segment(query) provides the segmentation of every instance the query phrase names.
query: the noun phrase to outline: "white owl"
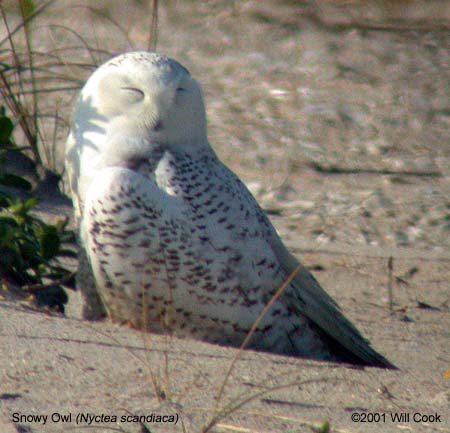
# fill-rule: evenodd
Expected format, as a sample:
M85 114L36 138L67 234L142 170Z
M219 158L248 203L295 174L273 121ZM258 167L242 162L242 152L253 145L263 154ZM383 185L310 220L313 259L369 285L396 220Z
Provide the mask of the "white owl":
M208 142L205 111L200 87L187 70L178 62L156 53L134 52L118 56L98 68L84 86L75 111L72 130L67 142L66 161L76 216L80 229L82 257L87 256L95 281L87 297L97 297L98 309L102 303L111 318L156 332L166 332L227 345L239 346L269 300L299 264L284 246L270 222L251 194L237 176L221 163ZM307 270L303 267L259 324L248 347L282 354L345 361L365 365L393 367L386 359L374 351ZM82 270L86 275L87 261L82 261Z

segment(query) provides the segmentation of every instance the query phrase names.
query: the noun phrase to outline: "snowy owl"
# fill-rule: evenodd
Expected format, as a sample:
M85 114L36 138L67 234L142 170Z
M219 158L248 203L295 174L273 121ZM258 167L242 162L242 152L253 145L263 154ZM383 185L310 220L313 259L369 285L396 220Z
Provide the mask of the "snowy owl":
M66 150L66 162L84 259L82 267L91 266L95 286L88 297L94 295L112 319L152 331L199 339L224 345L239 346L266 305L296 268L299 272L259 323L247 347L279 354L343 361L364 365L393 367L388 361L371 347L309 272L289 253L261 208L241 180L219 160L208 142L205 110L200 87L185 67L174 60L155 53L131 52L114 58L98 68L87 81L78 101Z

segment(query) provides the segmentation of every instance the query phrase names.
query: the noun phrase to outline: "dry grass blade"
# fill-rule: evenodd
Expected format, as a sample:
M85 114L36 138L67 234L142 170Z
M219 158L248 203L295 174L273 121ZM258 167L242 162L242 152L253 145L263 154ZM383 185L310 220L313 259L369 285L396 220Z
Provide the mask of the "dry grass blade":
M148 373L153 390L157 398L159 403L160 403L166 399L166 393L161 385L161 379L158 379L153 371L150 364L146 358L143 362L147 367ZM147 331L150 329L148 321L148 314L146 314L149 310L148 293L145 288L144 284L142 284L142 325L144 330ZM144 345L147 349L151 349L147 343L150 340L145 338L143 340ZM165 351L165 359L167 363L167 351Z
M31 88L33 96L32 99L32 112L31 117L33 136L32 142L30 144L34 159L37 163L42 164L42 161L38 150L37 143L38 136L40 132L37 122L38 122L38 101L36 95L36 77L33 62L34 64L34 58L31 46L31 37L29 25L24 24L23 29L25 37L26 48L28 55L27 57L29 72L31 80ZM26 5L24 0L19 1L22 22L26 23L27 15Z
M270 392L272 392L290 388L296 386L298 387L310 384L329 382L331 381L335 382L337 378L326 378L310 379L302 381L293 381L286 384L270 387L249 395L242 394L234 398L235 402L230 404L215 414L207 425L201 429L201 433L208 433L220 421L250 402Z
M341 379L334 377L322 377L322 378L302 380L292 381L288 383L266 388L256 393L248 395L245 392L234 397L234 402L227 406L214 416L208 424L201 431L201 433L207 433L222 420L248 403L268 393L294 387L299 387L311 384L326 383L338 383L342 382L346 385L360 386L367 388L375 394L378 394L378 389L360 381L345 379ZM401 407L393 403L400 411Z
M4 43L9 43L9 48L6 52L12 57L12 65L2 64L3 68L0 72L0 78L3 85L0 90L7 106L18 120L21 129L28 142L34 161L38 166L42 166L43 162L38 149L38 141L42 138L40 129L38 123L38 101L36 91L36 81L35 72L33 66L33 57L31 45L31 38L29 26L30 21L44 11L53 2L50 1L33 11L28 11L24 2L19 2L21 18L21 22L15 29L11 30L3 5L0 5L0 9L3 22L7 31L7 36L0 44L1 47ZM26 67L24 67L13 37L19 30L23 30L25 41L26 57L25 55ZM31 110L29 107L29 102L24 99L25 91L28 91L31 96ZM28 73L29 79L30 89L25 89L26 80L23 73ZM16 85L19 90L17 93L12 90ZM11 71L11 76L7 73Z
M149 51L156 50L157 44L157 40L158 18L158 10L159 6L158 4L158 0L152 0L152 11L150 27L149 39L148 41L147 48Z

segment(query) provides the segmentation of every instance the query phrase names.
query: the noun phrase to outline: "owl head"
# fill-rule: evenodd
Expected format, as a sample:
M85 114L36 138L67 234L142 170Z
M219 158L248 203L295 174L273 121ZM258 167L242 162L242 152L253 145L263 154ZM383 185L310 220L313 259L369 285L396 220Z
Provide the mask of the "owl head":
M195 156L200 151L212 151L207 140L205 107L200 86L191 76L188 70L176 61L156 53L144 52L131 52L117 56L101 66L90 76L82 90L76 106L71 129L66 145L66 165L72 197L79 216L85 193L95 175L103 168L113 166L128 166L129 161L152 159L155 153L165 149L175 152L184 152Z
M99 133L102 128L104 133L110 137L118 136L138 138L153 143L175 147L188 152L192 148L196 148L206 142L206 115L200 86L191 76L188 70L176 61L156 53L144 52L130 52L115 57L98 68L89 78L81 92L74 118L74 127L80 126L80 134Z

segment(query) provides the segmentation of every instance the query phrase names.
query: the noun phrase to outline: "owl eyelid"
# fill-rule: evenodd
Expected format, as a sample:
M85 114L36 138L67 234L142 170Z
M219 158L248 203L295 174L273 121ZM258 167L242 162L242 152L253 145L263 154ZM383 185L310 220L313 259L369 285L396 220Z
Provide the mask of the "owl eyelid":
M141 90L137 88L133 87L121 87L122 90L126 90L133 91L140 94L143 98L145 96L144 92Z
M183 92L187 91L187 89L183 87L179 87L175 90L178 92L179 90L179 92Z

